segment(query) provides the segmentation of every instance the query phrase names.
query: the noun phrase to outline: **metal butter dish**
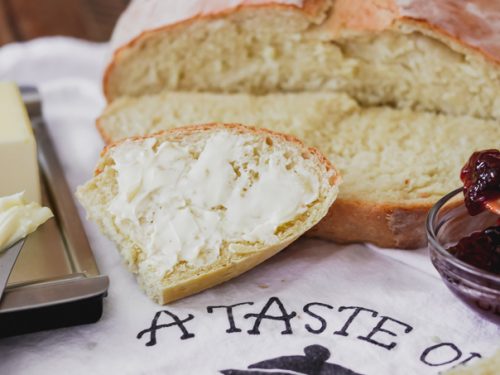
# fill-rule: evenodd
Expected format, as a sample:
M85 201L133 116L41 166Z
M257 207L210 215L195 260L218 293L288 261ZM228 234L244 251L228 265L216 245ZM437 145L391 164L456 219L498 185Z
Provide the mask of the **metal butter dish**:
M38 157L41 175L42 195L43 204L51 208L55 216L28 237L9 279L4 295L0 303L0 337L48 329L95 322L102 316L103 298L106 294L109 283L108 277L100 274L82 225L73 199L42 116L40 97L36 88L24 87L21 91L31 120L38 148Z

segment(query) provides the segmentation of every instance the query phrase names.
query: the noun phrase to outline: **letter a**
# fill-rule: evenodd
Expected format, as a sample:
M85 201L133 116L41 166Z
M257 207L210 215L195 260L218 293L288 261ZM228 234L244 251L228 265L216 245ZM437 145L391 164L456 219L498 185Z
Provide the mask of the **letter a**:
M191 314L188 314L187 318L181 320L177 315L172 313L167 310L161 310L156 313L151 324L150 328L144 330L138 333L137 339L141 339L144 334L149 333L150 335L150 340L144 345L149 346L153 346L157 344L156 335L156 331L159 329L165 328L173 326L178 326L182 333L180 339L183 340L194 337L196 335L189 333L184 325L184 323L193 319L195 317ZM173 321L167 324L158 324L158 321L162 313L163 313L171 317Z
M261 323L263 319L278 320L283 321L285 325L285 329L280 334L293 334L290 322L292 318L296 317L296 312L292 312L288 314L284 306L280 300L276 297L271 297L263 308L260 313L256 314L250 313L244 316L245 319L253 317L256 318L253 328L247 332L250 334L255 335L261 334L259 328ZM275 316L271 315L267 315L268 310L271 308L274 303L276 304L282 315Z

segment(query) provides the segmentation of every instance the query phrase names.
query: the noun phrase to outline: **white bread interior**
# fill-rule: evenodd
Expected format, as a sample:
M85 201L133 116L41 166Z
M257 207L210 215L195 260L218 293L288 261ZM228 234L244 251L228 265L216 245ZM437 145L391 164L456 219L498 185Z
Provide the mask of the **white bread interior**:
M132 138L110 146L103 152L94 177L77 191L78 198L87 211L89 218L97 223L102 231L116 243L130 270L135 273L141 286L152 299L161 305L203 290L234 277L262 262L288 245L324 217L337 195L340 177L327 159L314 149L305 147L301 142L292 137L257 129L235 125L214 124L176 129L145 138ZM112 201L121 193L119 172L113 155L123 147L137 147L141 150L157 152L160 147L180 147L188 151L190 160L194 162L199 159L215 135L237 139L239 144L251 147L252 153L239 160L231 161L232 172L230 184L248 175L252 177L245 191L250 191L260 178L273 157L286 165L286 174L292 176L300 169L313 181L317 181L317 193L313 200L296 212L292 212L292 219L276 224L272 242L259 238L255 240L224 238L218 249L201 249L200 254L212 253L216 256L208 262L195 257L196 262L178 258L171 268L164 270L161 262L154 261L145 244L136 239L149 235L146 229L150 219L160 220L162 212L155 203L148 204L144 210L135 210L137 221L118 220ZM231 207L216 206L209 210L219 217L230 211ZM279 210L271 209L263 212L262 222L276 215ZM134 197L145 193L146 182L141 181L138 189L134 192ZM275 186L283 195L292 186ZM159 250L170 254L174 249L166 245ZM169 194L169 186L164 187L160 194ZM172 168L169 164L158 166L165 169ZM182 178L188 178L188 172L182 172ZM249 168L255 162L255 171ZM137 171L138 176L145 171ZM154 140L151 144L145 140ZM282 206L281 210L290 209ZM304 190L310 186L302 186Z
M242 94L165 93L135 98L120 98L108 106L97 122L102 135L109 143L135 135L144 135L188 124L214 122L241 122L296 136L307 144L317 148L334 162L344 178L339 198L352 199L363 197L367 200L400 203L433 202L460 184L459 170L474 150L497 147L500 136L500 126L495 120L483 120L465 116L455 117L381 107L363 108L344 94L323 93L273 94L262 96Z
M198 18L146 32L132 42L117 51L105 77L104 88L109 101L121 96L137 96L159 92L163 90L229 93L239 92L261 94L277 92L332 91L348 93L363 105L385 105L457 115L468 115L484 118L500 118L500 70L497 64L488 60L482 55L416 22L399 22L389 29L381 31L342 31L332 33L328 12L318 12L314 18L298 9L268 6L247 8L210 17Z

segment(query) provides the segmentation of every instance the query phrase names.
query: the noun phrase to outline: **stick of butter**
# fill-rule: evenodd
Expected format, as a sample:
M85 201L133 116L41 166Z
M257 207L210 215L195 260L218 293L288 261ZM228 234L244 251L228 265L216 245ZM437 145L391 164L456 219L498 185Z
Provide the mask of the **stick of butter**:
M41 195L39 175L36 150L36 144L30 121L19 90L15 83L0 82L0 196L10 195L14 193L25 192L26 201L32 202L41 203Z
M24 237L33 232L53 215L50 209L46 207L41 207L38 203L30 202L26 202L22 193L18 193L4 197L0 197L0 253Z

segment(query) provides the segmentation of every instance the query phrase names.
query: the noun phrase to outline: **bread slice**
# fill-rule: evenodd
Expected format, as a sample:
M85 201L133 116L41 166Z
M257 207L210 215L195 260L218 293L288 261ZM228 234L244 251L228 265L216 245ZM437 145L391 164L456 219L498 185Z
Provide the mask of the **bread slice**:
M383 247L414 248L425 246L424 220L429 209L439 198L460 185L459 170L474 150L499 147L500 127L496 121L478 119L467 116L456 117L383 107L362 108L346 95L329 93L274 94L259 96L244 94L162 93L138 98L120 98L109 105L97 122L100 132L107 141L114 141L132 135L142 135L187 124L217 121L246 123L297 136L306 144L317 148L336 164L344 180L339 196L329 213L314 229L311 234L341 242L368 241Z
M138 281L149 296L161 305L211 287L239 275L277 253L317 223L327 212L337 195L340 178L333 166L315 149L306 147L293 137L239 125L214 124L175 129L147 137L131 138L109 146L104 150L93 178L77 190L77 196L87 211L89 218L97 223L105 234L116 243L130 270L137 274Z
M482 118L500 118L500 53L498 13L498 1L478 1L465 6L462 0L382 0L291 0L201 1L153 0L146 3L138 0L124 13L114 33L115 52L104 77L104 90L109 102L121 96L136 96L157 93L163 90L228 93L236 92L262 94L278 92L331 91L348 93L363 105L386 105L458 115L471 115Z

